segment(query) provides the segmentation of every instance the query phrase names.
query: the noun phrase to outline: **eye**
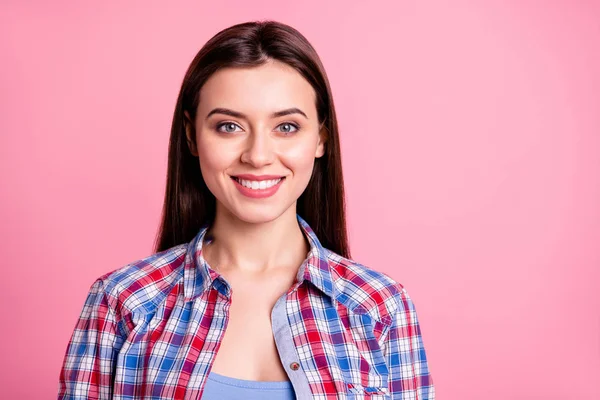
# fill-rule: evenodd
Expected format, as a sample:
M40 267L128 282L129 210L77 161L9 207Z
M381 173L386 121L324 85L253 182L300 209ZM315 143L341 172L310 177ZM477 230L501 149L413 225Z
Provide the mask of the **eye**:
M236 133L235 128L237 127L242 128L238 125L232 122L223 122L225 123L221 123L216 126L216 130L219 132L226 133ZM220 129L225 126L225 130Z
M286 122L279 125L278 127L283 127L283 129L279 131L286 134L296 133L295 132L299 130L299 126L295 124Z

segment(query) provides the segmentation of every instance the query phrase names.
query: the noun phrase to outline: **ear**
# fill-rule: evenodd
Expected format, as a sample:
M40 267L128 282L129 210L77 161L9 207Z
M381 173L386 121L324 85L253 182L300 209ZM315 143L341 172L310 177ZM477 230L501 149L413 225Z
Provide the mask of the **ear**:
M327 134L327 130L324 123L321 126L319 134L319 139L316 150L315 157L315 158L319 158L323 156L325 153L325 147L327 140L328 135Z
M186 133L186 139L188 147L192 155L198 158L198 153L196 145L195 130L192 120L189 115L188 111L184 111L185 118L184 119L184 125Z

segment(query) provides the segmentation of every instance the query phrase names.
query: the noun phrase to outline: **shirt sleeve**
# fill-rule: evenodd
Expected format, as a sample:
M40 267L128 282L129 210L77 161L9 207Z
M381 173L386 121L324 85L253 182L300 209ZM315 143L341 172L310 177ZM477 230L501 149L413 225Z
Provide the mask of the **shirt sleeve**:
M110 307L107 296L104 290L104 283L100 278L92 285L68 345L60 375L58 399L111 399L114 375L114 363L122 340L119 334L114 310Z
M389 371L389 390L392 400L435 400L435 391L428 364L415 307L405 288L401 287L397 296L399 301L398 307L393 315L393 319L383 344L383 348Z

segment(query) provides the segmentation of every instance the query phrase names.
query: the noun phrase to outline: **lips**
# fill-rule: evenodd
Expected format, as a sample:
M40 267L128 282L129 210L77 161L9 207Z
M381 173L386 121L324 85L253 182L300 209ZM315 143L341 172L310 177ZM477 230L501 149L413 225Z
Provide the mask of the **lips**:
M234 175L231 177L235 178L248 180L252 181L257 180L255 181L269 180L282 178L285 176L283 175L261 175L245 174L242 174L238 175Z
M244 174L244 175L231 176L232 179L236 187L244 196L252 198L265 198L274 195L285 180L285 176L275 175L260 175L262 176Z
M269 179L257 180L253 180L241 179L237 177L231 177L241 185L249 189L256 190L263 190L268 189L278 184L283 178Z

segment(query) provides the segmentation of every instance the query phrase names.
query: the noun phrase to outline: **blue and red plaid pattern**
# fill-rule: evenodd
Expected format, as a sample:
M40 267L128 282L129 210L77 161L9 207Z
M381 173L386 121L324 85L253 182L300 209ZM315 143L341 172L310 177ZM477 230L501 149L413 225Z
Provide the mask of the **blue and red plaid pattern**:
M177 246L138 261L100 277L92 286L69 343L60 375L58 399L199 399L224 333L232 291L222 276L209 267L201 253L207 227L203 227L190 243ZM299 398L326 399L434 399L435 391L429 369L415 307L405 288L387 275L340 256L322 247L316 235L304 220L298 216L299 223L310 243L310 250L299 270L295 284L285 293L285 311L291 334L290 343L300 366L297 372L305 374L308 393L296 393Z

